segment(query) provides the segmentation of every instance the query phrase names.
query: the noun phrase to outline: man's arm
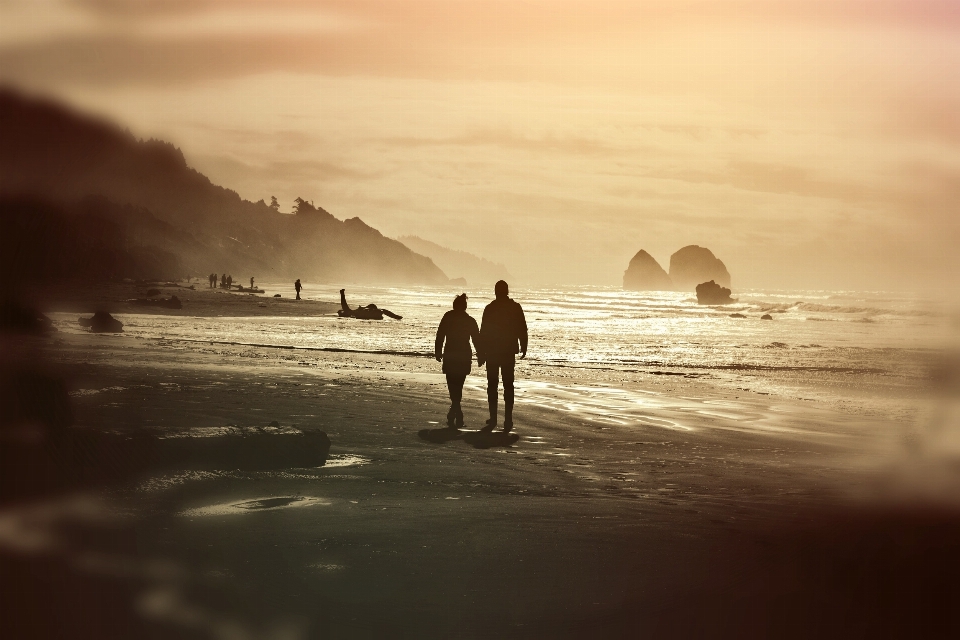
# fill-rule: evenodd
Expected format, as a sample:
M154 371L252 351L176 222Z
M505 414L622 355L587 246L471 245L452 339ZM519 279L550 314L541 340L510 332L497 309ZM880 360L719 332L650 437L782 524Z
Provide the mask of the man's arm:
M518 329L521 354L521 360L526 356L528 345L528 331L524 313L521 306L517 303L518 317Z

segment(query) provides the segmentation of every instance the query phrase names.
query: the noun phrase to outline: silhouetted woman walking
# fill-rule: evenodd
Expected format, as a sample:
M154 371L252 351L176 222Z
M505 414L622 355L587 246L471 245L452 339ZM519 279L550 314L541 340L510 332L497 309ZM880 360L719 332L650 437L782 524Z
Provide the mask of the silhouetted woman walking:
M442 369L445 374L451 401L451 406L447 416L447 425L451 428L459 428L463 426L463 413L461 407L462 391L466 376L470 373L473 354L470 345L471 338L477 353L478 365L484 365L484 357L477 323L474 318L467 314L467 294L461 294L454 299L452 310L445 313L438 327L435 344L435 358L443 363Z

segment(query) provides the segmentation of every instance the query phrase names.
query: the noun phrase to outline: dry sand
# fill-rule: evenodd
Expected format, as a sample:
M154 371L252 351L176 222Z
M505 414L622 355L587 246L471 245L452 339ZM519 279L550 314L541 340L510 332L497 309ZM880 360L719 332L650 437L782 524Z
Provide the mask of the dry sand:
M903 431L897 423L772 396L721 390L704 381L642 374L571 380L567 373L520 364L516 443L420 435L441 428L447 404L438 364L426 358L280 350L267 348L134 339L122 336L64 334L17 340L20 357L40 358L69 380L77 429L213 433L217 427L323 429L333 442L325 467L250 471L223 469L141 472L136 479L9 504L0 513L0 543L7 605L18 612L0 624L4 637L390 638L589 637L785 637L935 634L957 630L948 608L956 597L958 519L947 507L909 508L882 500L878 488ZM482 382L476 371L469 379L465 403L468 429L481 425L486 410ZM193 316L211 295L235 305L234 295L200 291L186 295ZM286 308L281 301L268 309L274 315Z

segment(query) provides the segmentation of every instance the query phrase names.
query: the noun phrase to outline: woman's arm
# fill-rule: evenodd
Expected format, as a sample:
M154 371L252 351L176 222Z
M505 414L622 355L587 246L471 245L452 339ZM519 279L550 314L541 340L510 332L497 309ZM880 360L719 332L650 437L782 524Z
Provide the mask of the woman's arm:
M442 362L443 345L446 334L446 327L447 317L445 314L438 327L435 342L435 358L438 362Z

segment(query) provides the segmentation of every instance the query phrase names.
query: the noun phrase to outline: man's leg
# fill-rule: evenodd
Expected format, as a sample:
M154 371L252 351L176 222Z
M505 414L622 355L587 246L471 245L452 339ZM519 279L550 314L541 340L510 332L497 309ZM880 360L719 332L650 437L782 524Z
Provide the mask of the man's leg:
M513 356L501 363L502 374L504 390L505 412L504 430L509 431L512 427L512 415L515 395L514 388L514 382L515 360Z
M348 316L352 314L352 312L346 301L345 296L345 290L341 288L340 292L341 302L341 306L344 314Z
M487 426L491 428L496 426L497 420L498 391L499 381L499 364L488 360L486 364L487 370L487 390L490 418L487 422Z

